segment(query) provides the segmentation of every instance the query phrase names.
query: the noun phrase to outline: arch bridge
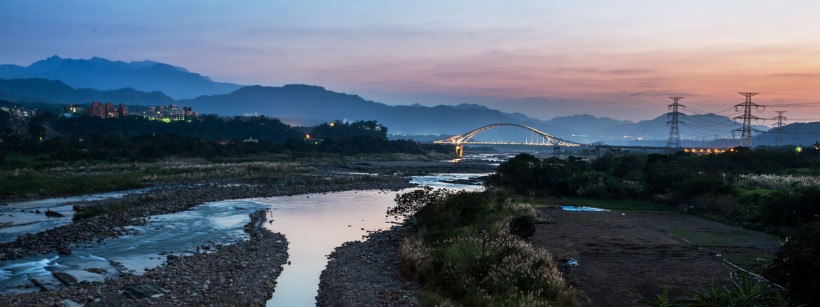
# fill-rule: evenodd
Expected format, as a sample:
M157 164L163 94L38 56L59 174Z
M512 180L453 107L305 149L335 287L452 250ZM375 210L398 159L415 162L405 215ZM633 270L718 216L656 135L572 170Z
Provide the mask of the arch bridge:
M546 146L559 148L562 147L578 147L583 145L581 144L565 140L551 135L531 127L523 125L507 123L498 123L484 126L463 134L457 135L444 139L433 141L433 143L440 144L450 144L456 146L456 153L459 157L463 155L463 149L464 145L511 145L534 146ZM489 141L471 140L476 136L484 132L501 127L515 127L527 130L540 137L535 139L522 142L499 140L501 141Z

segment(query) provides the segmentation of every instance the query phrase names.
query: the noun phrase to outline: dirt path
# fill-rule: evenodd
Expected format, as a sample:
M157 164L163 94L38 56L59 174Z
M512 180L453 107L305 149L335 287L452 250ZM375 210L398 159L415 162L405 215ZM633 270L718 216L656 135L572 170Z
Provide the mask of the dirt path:
M532 241L534 245L546 248L559 258L575 258L579 264L571 269L576 287L584 292L596 306L634 306L661 289L669 289L671 296L678 299L690 294L690 290L704 288L713 283L723 284L729 282L731 270L722 259L729 253L730 260L744 267L752 266L756 263L767 261L779 246L777 238L758 232L730 226L675 212L571 212L547 208L546 213L556 220L556 224L540 224Z

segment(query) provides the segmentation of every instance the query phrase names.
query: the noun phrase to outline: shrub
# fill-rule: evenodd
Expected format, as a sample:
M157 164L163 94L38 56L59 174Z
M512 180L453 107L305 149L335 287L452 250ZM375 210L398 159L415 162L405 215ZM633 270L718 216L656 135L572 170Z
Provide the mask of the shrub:
M451 192L426 188L396 196L397 205L388 211L388 215L403 217L410 222L415 232L402 242L401 267L403 274L420 282L428 293L425 297L433 304L476 306L498 305L520 306L559 305L577 305L575 293L569 289L552 257L548 252L534 247L521 239L530 237L535 231L535 211L530 205L509 203L505 195L492 192Z
M533 236L536 230L535 223L535 216L529 215L523 215L513 218L510 222L510 233L522 239L527 240Z
M765 273L773 282L781 284L787 288L791 297L802 303L812 306L820 305L820 269L820 221L802 226L798 235L787 242L777 254L772 264Z

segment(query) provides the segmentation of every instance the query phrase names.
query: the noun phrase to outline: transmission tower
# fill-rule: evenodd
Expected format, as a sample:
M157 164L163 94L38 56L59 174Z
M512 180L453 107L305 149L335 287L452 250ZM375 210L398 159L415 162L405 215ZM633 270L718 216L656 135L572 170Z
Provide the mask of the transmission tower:
M783 122L788 119L782 115L787 111L774 111L779 115L775 117L772 119L777 120L776 127L777 127L775 141L777 146L783 145L782 144L782 130Z
M668 106L671 112L667 114L671 119L666 123L670 126L670 130L668 140L666 147L669 149L680 149L681 147L680 135L679 126L679 115L686 115L679 112L679 108L685 108L685 106L677 102L685 97L668 97L673 100L673 103Z
M752 132L758 132L758 130L751 127L751 121L763 119L751 114L752 106L760 112L765 106L756 104L751 101L751 97L760 93L746 92L737 92L741 95L745 96L745 102L735 105L735 110L739 112L739 108L743 107L743 115L734 117L735 120L742 120L742 128L733 129L732 132L740 132L740 142L739 146L748 147L752 148Z

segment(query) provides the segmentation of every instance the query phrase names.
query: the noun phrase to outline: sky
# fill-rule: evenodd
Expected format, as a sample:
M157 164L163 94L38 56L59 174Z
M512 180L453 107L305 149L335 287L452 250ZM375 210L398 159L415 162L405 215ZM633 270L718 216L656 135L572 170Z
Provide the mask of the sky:
M688 114L714 112L732 117L738 114L732 106L744 101L737 92L759 92L753 102L769 106L758 117L775 117L774 110L784 110L791 121L820 121L820 44L820 1L440 1L0 1L0 63L26 65L53 55L69 58L103 57L112 60L133 61L150 60L180 66L218 81L276 86L294 83L321 85L330 90L358 94L366 99L392 104L451 105L473 103L543 119L582 113L632 120L650 119L667 112L668 96L683 96Z

